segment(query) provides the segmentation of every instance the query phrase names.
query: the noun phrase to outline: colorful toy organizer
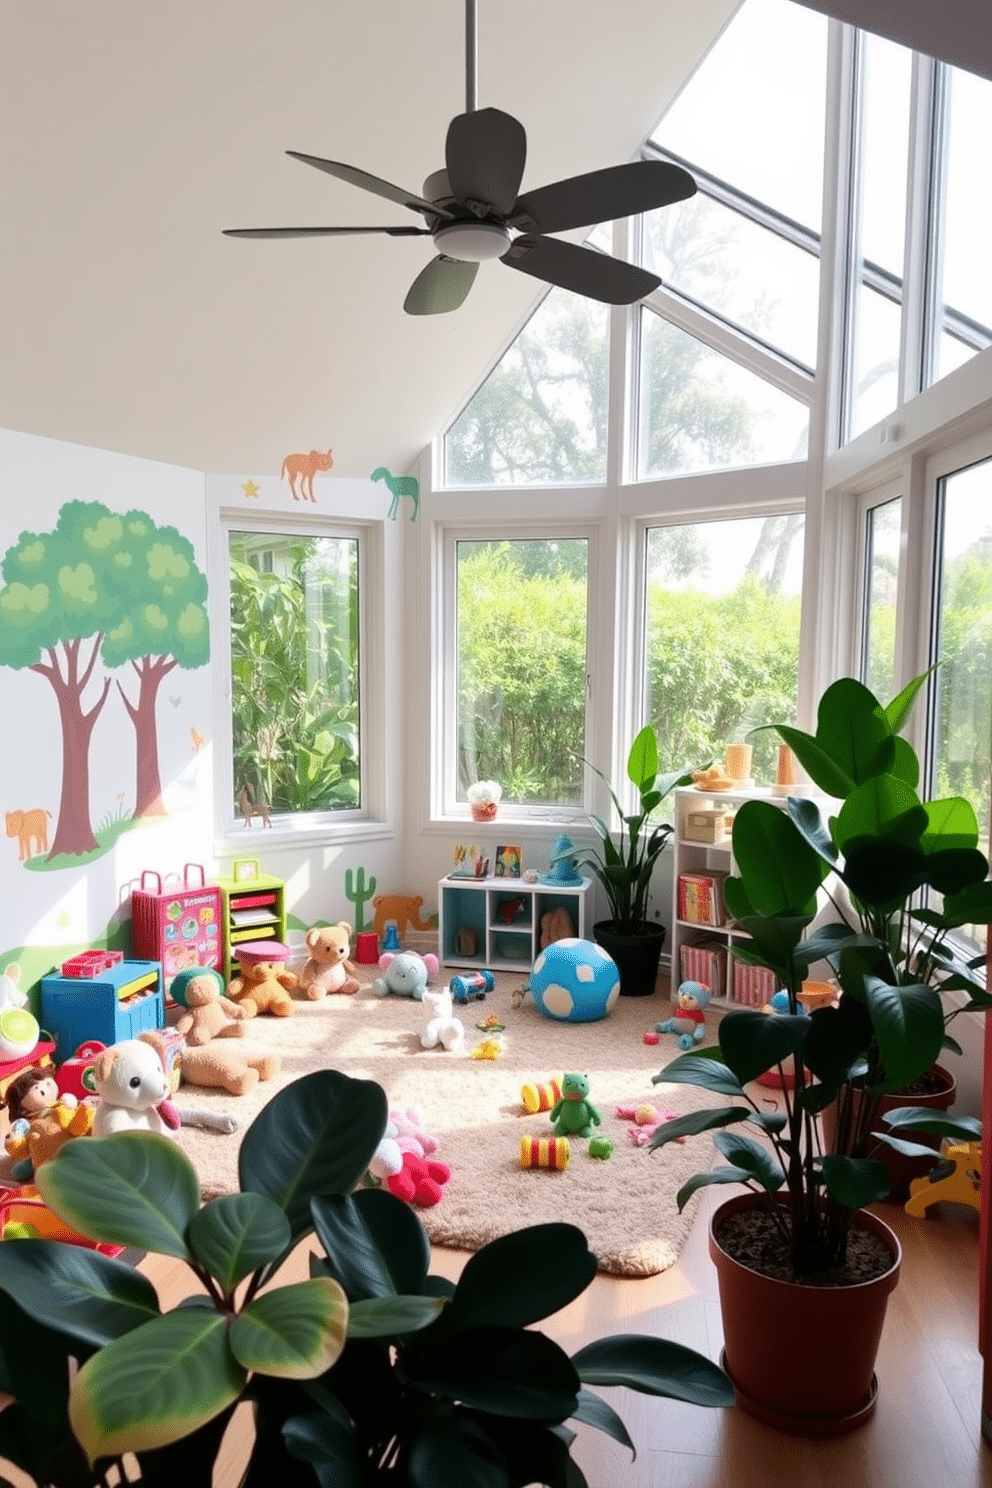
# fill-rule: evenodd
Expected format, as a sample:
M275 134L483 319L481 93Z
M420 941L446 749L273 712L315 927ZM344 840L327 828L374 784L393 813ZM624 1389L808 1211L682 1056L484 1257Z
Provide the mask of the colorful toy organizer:
M161 960L166 990L178 972L197 966L206 966L219 970L223 969L223 895L218 887L206 884L203 867L196 864L185 864L182 883L170 884L168 876L164 884L158 872L147 870L141 874L140 889L132 891L132 948L135 956Z
M162 964L157 960L121 960L95 976L84 978L51 974L41 978L41 1023L56 1041L56 1061L61 1062L71 1057L78 1046L91 1040L98 1040L108 1045L138 1036L142 1031L160 1029L164 1023L164 998Z

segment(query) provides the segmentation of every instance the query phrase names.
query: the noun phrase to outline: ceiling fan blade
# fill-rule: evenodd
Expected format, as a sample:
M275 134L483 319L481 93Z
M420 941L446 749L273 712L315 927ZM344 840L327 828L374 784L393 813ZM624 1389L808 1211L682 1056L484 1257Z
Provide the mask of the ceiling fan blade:
M431 236L429 229L404 226L347 226L315 227L254 228L248 229L222 229L224 235L241 238L256 239L273 239L380 233L395 236Z
M446 218L452 215L449 211L433 204L420 196L353 166L329 160L288 149L288 155L315 168L408 208Z
M445 151L446 168L453 197L459 202L471 205L478 203L482 209L478 215L485 216L491 208L499 216L505 216L514 207L526 160L526 136L523 126L512 116L493 107L461 114L452 119L447 132Z
M557 286L593 299L616 305L631 304L657 288L661 282L659 277L643 269L589 248L552 238L524 236L516 239L501 261L510 267Z
M551 233L612 221L661 207L694 195L697 186L690 174L678 166L662 161L637 161L570 178L527 193L515 204L508 223L523 230Z
M403 307L408 314L419 315L446 313L459 308L466 298L473 284L478 268L478 263L451 259L440 254L425 267L410 286Z

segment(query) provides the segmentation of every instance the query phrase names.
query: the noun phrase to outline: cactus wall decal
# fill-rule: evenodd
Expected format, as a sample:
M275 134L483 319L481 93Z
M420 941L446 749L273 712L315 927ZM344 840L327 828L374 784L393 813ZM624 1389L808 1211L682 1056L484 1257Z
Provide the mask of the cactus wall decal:
M376 890L377 882L374 874L367 883L363 866L354 871L350 868L345 870L345 896L355 907L354 924L356 933L367 929L363 907L370 901Z

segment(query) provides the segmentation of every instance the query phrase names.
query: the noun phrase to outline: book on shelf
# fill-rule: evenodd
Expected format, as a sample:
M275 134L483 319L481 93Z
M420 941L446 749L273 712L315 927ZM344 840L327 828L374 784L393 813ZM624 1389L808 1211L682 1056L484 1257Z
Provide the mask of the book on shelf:
M728 873L720 870L708 870L704 872L684 872L678 876L678 918L689 923L717 926L723 926L727 920L722 885Z
M687 943L680 946L680 976L683 981L697 981L708 988L712 997L724 997L727 991L726 981L727 947L717 939L704 939L695 943Z
M230 916L230 921L233 926L240 927L263 924L272 925L276 923L277 917L272 910L244 908L231 909Z

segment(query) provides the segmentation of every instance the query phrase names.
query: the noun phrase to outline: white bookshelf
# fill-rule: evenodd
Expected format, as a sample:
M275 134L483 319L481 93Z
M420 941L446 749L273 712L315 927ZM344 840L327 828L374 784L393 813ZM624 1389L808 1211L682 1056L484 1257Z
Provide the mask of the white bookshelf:
M438 884L439 921L439 958L444 965L523 971L528 974L540 949L541 919L549 910L566 909L579 938L585 938L586 900L591 880L585 877L575 885L535 883L512 877L460 878L446 876ZM475 947L468 950L463 936Z

